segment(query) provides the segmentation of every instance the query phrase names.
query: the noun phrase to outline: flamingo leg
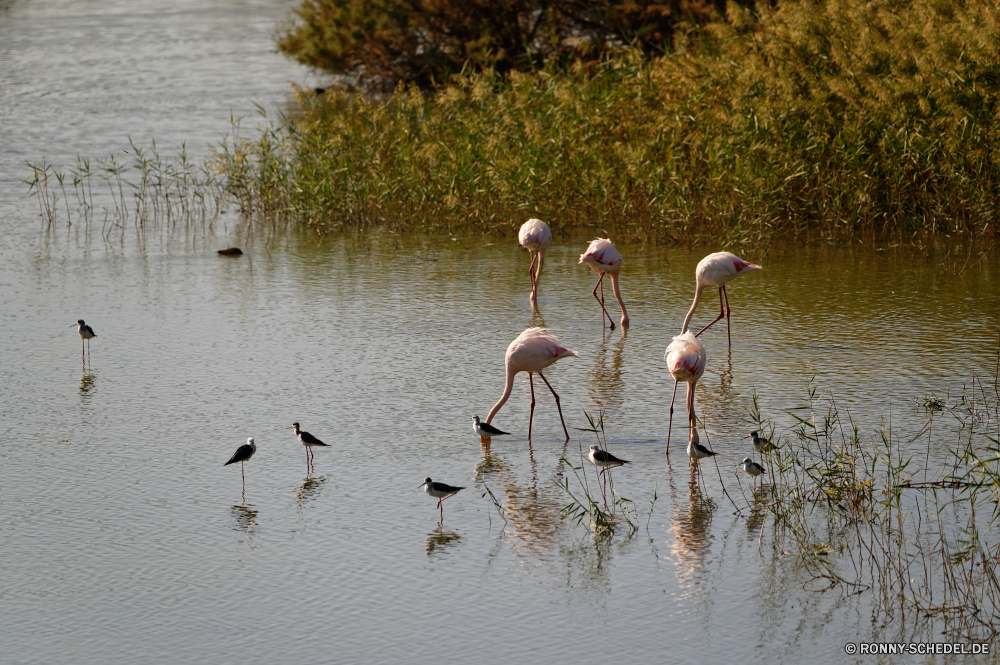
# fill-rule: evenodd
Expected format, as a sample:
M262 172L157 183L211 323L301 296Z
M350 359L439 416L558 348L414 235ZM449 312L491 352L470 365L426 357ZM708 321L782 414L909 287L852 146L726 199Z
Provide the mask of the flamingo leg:
M601 273L597 283L593 289L592 294L601 306L604 317L606 316L610 324L612 331L615 327L615 325L605 308L603 298L603 291L602 282L604 277L604 273ZM601 297L598 297L597 291L600 286L602 293ZM603 325L603 317L602 318L602 327Z
M549 389L552 393L555 399L566 439L568 441L570 437L564 421L563 415L561 411L560 399L558 395L552 388L550 384L541 372L538 372L540 376L546 384Z
M670 437L672 425L672 418L674 410L674 401L676 394L678 380L676 378L675 381L670 405L670 414L668 424L668 438L666 450L664 455L669 455L669 449Z
M728 297L725 286L721 287L721 292L724 298L725 302L725 312L727 323L727 333L728 345L731 350L731 330L730 311L730 307L728 301Z
M537 255L537 252L531 252L531 263L528 270L531 283L532 293L535 294L537 287L537 281L535 275L533 271Z
M703 332L727 315L726 308L728 304L724 304L724 287L719 287L720 303L720 312L717 317L698 332L695 336L696 337L700 336Z
M528 437L529 443L531 440L531 432L532 428L533 414L536 402L535 397L533 385L533 375L529 371L529 382L531 389L531 397L529 419L529 428Z

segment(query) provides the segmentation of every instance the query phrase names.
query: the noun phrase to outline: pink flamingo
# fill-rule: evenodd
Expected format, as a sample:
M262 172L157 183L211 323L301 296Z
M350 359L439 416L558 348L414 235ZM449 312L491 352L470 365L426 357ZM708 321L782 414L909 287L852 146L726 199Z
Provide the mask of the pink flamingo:
M707 359L705 348L702 342L690 332L685 330L679 335L674 337L670 345L666 348L665 357L669 372L675 380L670 409L670 420L668 426L668 440L665 454L669 455L670 432L672 427L672 420L677 384L681 379L688 383L687 392L687 403L688 415L692 432L696 427L696 420L694 408L694 393L697 381L701 378L705 370Z
M745 272L763 269L758 265L747 262L729 252L717 252L707 256L700 261L696 269L696 294L682 326L682 331L686 331L695 310L699 303L703 291L706 287L713 286L719 288L720 300L720 313L717 318L704 327L696 336L700 336L707 329L725 316L727 320L727 335L731 349L730 311L726 289L726 284Z
M560 346L557 336L550 331L536 326L527 329L511 342L505 355L506 383L502 397L492 408L486 420L487 424L491 423L492 419L508 399L511 393L515 375L522 371L528 372L531 389L531 396L528 439L531 440L531 430L535 400L532 374L537 372L554 396L567 440L569 436L561 410L560 399L544 376L541 371L561 358L580 355L577 352Z
M541 220L533 218L524 223L520 228L518 236L519 243L527 249L531 255L531 263L528 270L531 281L532 291L531 300L537 300L537 286L544 260L545 252L552 240L552 234L548 225ZM538 261L537 268L533 274L536 257Z
M615 297L622 311L621 326L629 326L629 319L620 293L618 280L622 262L621 256L609 239L598 239L593 240L585 253L580 256L579 263L585 263L601 275L592 293L599 303L613 330L615 325L604 306L603 279L606 274L610 275ZM597 297L598 286L601 290L601 296Z

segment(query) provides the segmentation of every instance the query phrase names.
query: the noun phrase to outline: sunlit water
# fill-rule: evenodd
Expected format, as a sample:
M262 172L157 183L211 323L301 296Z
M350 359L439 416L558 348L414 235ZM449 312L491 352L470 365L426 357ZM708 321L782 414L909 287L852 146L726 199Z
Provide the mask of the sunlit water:
M670 459L664 456L671 388L662 353L691 303L695 263L709 250L626 247L621 287L633 325L626 331L605 329L591 292L596 275L576 262L589 238L556 238L541 277L540 316L580 357L561 360L547 372L571 428L586 427L585 413L603 412L610 449L633 464L615 472L615 487L639 507L640 531L599 542L558 514L567 501L554 482L567 478L594 436L577 431L565 445L555 403L539 381L532 443L526 441L529 394L525 375L493 423L513 433L484 449L471 429L471 415L485 415L503 390L503 351L532 322L526 254L513 239L402 237L376 231L338 240L286 234L267 246L217 226L214 233L200 227L109 244L79 224L46 233L5 172L0 273L0 469L0 571L0 641L3 663L636 662L844 662L844 643L908 634L873 623L867 597L802 591L807 575L792 556L782 557L769 524L737 515L721 489L745 506L736 466L749 452L749 406L753 392L784 434L811 381L848 408L866 436L888 421L902 433L919 431L927 415L915 402L930 394L959 396L975 375L994 372L1000 311L997 270L989 259L821 248L774 248L751 255L766 267L731 284L733 348L727 355L724 321L704 334L710 360L696 400L720 464L701 463L715 512L693 500L682 411L678 408ZM268 51L267 29L281 11L243 3L218 7L217 37L242 43L277 83L267 94L280 101L288 66ZM38 2L0 5L1 30L25 33L48 16ZM445 502L444 522L419 485L425 476L469 488ZM316 452L315 473L307 476L305 454L288 427L294 420L332 446ZM249 435L259 444L242 492L239 468L222 464ZM97 332L86 364L72 323L82 316ZM216 87L209 68L199 78L203 96L232 84L224 64ZM930 467L944 463L949 431L930 450ZM719 311L709 295L694 318L701 326ZM505 507L506 525L482 491L482 479ZM232 242L248 250L238 259L214 254ZM166 25L201 25L178 9ZM205 114L192 134L212 136ZM158 48L138 39L137 58ZM0 144L4 168L18 160ZM166 124L163 133L175 137L185 126Z

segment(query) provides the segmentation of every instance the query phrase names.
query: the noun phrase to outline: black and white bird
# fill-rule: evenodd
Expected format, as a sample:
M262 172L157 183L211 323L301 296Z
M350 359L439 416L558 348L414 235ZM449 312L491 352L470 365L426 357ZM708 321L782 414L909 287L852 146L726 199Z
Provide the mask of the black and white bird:
M752 444L754 451L761 453L768 452L774 448L769 440L759 436L757 431L751 432Z
M687 448L687 453L692 460L699 460L708 457L717 455L717 453L711 451L700 444L699 440L699 436L696 429L692 429L691 434Z
M767 472L766 471L763 466L753 461L751 458L748 457L743 460L743 468L747 473L755 478Z
M429 496L439 499L437 506L441 509L441 517L443 520L443 509L442 502L451 496L466 488L464 487L451 486L440 482L433 482L431 478L427 477L421 486Z
M609 468L630 463L629 461L620 459L609 453L600 449L599 444L591 444L588 457L591 463L602 468L598 475L602 474Z
M755 486L757 477L767 472L763 469L765 468L748 457L743 460L743 467L746 472L754 478Z
M241 475L243 476L244 488L245 490L245 475L243 467L243 463L251 458L256 451L256 445L253 437L249 437L246 444L240 446L229 460L223 466L237 463L237 462L241 464Z
M79 336L80 334L82 345L82 356L84 344L85 344L89 353L89 340L92 338L97 336L91 327L85 323L83 319L79 319L75 325L77 326Z
M329 444L324 443L316 437L309 433L301 430L298 422L293 422L289 428L294 428L294 432L301 444L306 447L307 453L307 464L314 455L313 447L329 447Z
M502 431L488 423L481 422L479 415L473 415L473 427L475 432L483 439L489 437L503 435L509 435L509 433Z

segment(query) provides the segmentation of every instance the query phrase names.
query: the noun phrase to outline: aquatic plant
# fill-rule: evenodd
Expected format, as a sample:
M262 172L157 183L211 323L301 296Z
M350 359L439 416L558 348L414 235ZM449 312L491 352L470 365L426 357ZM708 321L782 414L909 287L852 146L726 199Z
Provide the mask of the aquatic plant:
M888 419L870 441L863 439L848 410L842 410L833 395L822 395L810 384L804 406L787 411L796 422L778 450L767 453L769 484L755 496L755 508L766 510L773 520L774 557L794 554L810 576L803 587L819 590L841 587L850 593L873 593L875 611L885 618L943 621L947 633L980 639L996 634L1000 615L1000 532L998 528L1000 489L1000 396L997 379L1000 357L991 387L974 375L969 392L953 405L931 410L925 427L905 438ZM934 421L945 413L954 416L958 436L946 444L932 434ZM950 459L941 470L928 469L930 445L947 445ZM923 468L918 471L914 443L926 435L928 443ZM769 423L756 409L756 398L751 410L759 427Z
M632 501L618 494L614 487L612 468L607 468L604 473L605 482L598 481L600 496L599 500L591 494L587 477L582 443L579 444L580 465L576 466L566 458L562 459L575 475L579 488L575 493L567 477L555 484L569 497L570 501L561 511L561 518L574 520L577 525L582 525L585 521L596 537L605 538L613 536L617 528L624 526L628 533L634 533L638 528L638 520L637 511ZM598 443L603 450L607 450L607 441L604 429L603 412L596 421L585 411L585 415L589 423L590 428L574 428L582 431L594 433ZM650 508L650 514L655 506L655 493Z

